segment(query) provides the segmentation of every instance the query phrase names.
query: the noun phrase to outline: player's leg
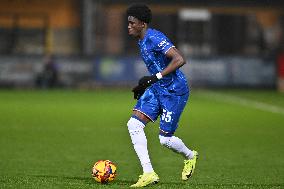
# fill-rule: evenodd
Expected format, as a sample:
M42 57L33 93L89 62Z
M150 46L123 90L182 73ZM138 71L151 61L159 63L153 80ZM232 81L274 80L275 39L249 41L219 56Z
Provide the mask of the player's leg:
M146 124L150 121L147 117L140 113L140 112L135 111L134 110L133 115L129 120L127 124L129 133L131 138L132 143L135 151L139 159L142 166L144 172L152 172L153 170L150 159L148 153L147 144L147 140L146 136L144 132L144 128Z
M189 149L183 142L181 139L175 136L165 136L159 135L160 143L164 146L172 150L177 153L181 154L185 159L193 159L194 157L194 151Z
M144 94L138 101L136 106L135 106L133 114L127 124L128 128L134 148L143 169L143 173L140 177L136 184L135 184L130 187L141 187L146 186L150 184L157 183L159 179L158 175L154 171L150 159L148 152L147 145L147 139L144 130L145 125L150 121L156 120L158 113L158 109L155 104L156 100L154 94L151 90L147 90Z
M182 172L182 179L187 181L189 177L191 177L195 168L196 161L198 154L195 150L191 150L185 145L181 139L173 135L178 126L178 122L181 115L188 99L188 94L185 95L181 96L170 96L162 97L162 102L163 114L161 115L160 130L160 134L159 138L162 145L184 156L185 159L184 164L185 162L184 168Z
M185 160L184 161L184 167L182 173L182 180L188 180L192 175L195 169L196 163L198 156L198 155L197 151L191 150L185 145L181 139L175 136L164 136L160 135L159 138L162 145L184 156Z
M162 114L160 117L160 133L159 135L160 143L164 146L184 156L184 158L188 159L193 158L194 154L193 151L188 148L187 147L179 137L173 136L178 126L178 122L181 115L188 99L188 94L186 94L182 96L169 95L160 97L160 100L162 104Z

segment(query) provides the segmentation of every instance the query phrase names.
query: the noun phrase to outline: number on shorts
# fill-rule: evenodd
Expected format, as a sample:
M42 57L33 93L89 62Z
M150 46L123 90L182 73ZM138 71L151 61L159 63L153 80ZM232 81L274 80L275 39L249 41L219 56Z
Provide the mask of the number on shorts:
M168 110L163 109L163 114L161 116L161 120L165 121L166 122L171 122L172 117L171 119L172 112L166 111Z

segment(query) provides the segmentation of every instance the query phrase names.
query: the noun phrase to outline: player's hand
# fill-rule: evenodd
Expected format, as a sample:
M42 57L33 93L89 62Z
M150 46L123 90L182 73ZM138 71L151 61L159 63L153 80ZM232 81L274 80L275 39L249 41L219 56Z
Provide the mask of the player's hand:
M142 77L139 81L139 85L146 87L146 88L150 86L159 80L156 75L151 75L153 76L146 76Z
M137 86L132 89L132 91L134 94L134 99L137 99L138 100L144 93L147 87L140 85Z

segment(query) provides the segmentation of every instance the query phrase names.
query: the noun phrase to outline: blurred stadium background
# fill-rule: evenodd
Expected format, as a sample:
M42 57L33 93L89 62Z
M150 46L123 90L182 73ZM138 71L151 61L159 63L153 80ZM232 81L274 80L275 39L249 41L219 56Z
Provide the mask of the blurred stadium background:
M127 0L59 0L0 0L0 88L24 88L49 87L38 81L48 57L51 56L58 74L57 86L67 88L94 88L100 86L131 86L135 84L138 78L147 73L143 64L136 64L141 61L135 40L131 39L127 33L127 23L125 15L125 8L133 1ZM200 87L233 87L266 88L284 90L283 62L284 26L283 1L273 0L258 0L252 1L234 0L181 0L177 1L163 0L144 1L153 9L153 21L152 26L166 33L184 54L188 60L188 64L182 68L193 86Z

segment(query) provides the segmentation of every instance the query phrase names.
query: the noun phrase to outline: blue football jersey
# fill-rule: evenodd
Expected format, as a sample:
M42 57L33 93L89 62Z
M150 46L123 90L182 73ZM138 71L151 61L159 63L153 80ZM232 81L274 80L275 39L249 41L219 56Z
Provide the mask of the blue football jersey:
M145 35L143 39L138 41L138 43L140 50L141 56L145 63L147 68L151 75L153 75L159 72L166 68L171 61L171 59L166 56L167 51L174 46L170 40L161 32L154 29L148 28ZM167 93L167 92L174 93L178 95L182 95L189 92L189 87L188 89L187 81L183 73L178 69L164 77L152 86L157 89L158 92Z

